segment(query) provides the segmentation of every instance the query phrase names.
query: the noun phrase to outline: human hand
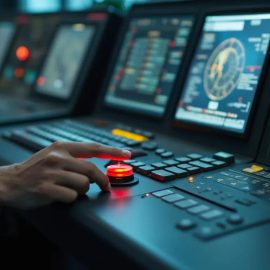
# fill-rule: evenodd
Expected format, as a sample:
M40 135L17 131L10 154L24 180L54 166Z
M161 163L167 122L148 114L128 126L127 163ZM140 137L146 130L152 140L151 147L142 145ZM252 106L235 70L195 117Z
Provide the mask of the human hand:
M108 178L92 163L83 159L84 158L98 157L99 158L122 160L129 159L131 155L129 151L94 143L89 143L57 142L35 154L28 160L21 163L3 167L0 167L0 204L8 206L23 209L30 209L49 204L56 201L60 202L69 203L75 201L78 196L84 194L88 191L90 183L96 183L104 191L110 191L110 184Z

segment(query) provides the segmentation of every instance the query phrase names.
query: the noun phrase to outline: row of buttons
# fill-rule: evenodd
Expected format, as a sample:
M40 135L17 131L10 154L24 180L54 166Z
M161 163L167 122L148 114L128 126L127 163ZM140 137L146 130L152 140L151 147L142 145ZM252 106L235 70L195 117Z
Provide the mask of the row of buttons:
M97 136L97 138L102 139L108 140L106 144L111 141L114 141L130 147L139 146L140 142L132 140L132 139L123 138L123 137L111 134L111 132L102 129L96 128L75 122L74 121L66 120L61 126L61 128L63 128L76 134L81 134L85 136ZM56 125L60 127L60 123L56 123L58 124Z
M221 184L235 188L239 190L250 193L250 194L262 197L270 198L270 183L266 179L264 180L259 179L255 177L252 177L249 175L240 174L233 171L227 170L229 171L224 171L216 174L214 175L207 176L204 178L211 180L213 180Z
M209 205L201 204L197 201L186 197L181 194L176 193L169 189L159 191L151 193L155 196L159 198L168 203L174 204L178 208L186 210L188 213L194 215L192 216L197 216L201 219L207 221L211 221L222 217L226 214L218 209L212 209ZM182 218L177 222L176 227L181 230L184 231L190 230L194 228L198 228L194 232L194 236L200 239L205 240L213 238L217 233L213 226L205 226L205 225L198 227L198 222L191 218ZM234 226L242 224L244 220L238 213L234 213L229 215L226 219L227 223ZM218 222L216 226L222 227L223 231L226 227L222 222Z
M156 162L149 165L143 162L139 162L135 160L128 160L124 162L133 166L135 171L141 174L149 176L154 179L162 182L190 175L196 174L196 173L208 171L214 169L220 168L229 165L224 161L218 160L213 158L205 157L201 155L197 154L191 154L184 157L180 157L173 159L165 160L160 162Z

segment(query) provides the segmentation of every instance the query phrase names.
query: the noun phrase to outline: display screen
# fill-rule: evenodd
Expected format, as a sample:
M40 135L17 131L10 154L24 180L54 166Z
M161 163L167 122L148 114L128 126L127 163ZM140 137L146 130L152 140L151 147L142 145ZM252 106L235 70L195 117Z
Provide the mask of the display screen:
M0 36L1 40L0 45L0 68L2 67L7 53L11 44L11 42L14 36L15 30L15 26L13 23L5 22L0 22Z
M36 87L36 92L63 99L69 98L70 97L83 62L95 31L93 26L82 24L71 24L69 25L63 25L59 27L42 69L38 77Z
M161 116L164 112L178 73L187 44L193 23L193 17L189 16L163 16L165 17L135 18L131 20L123 41L120 51L105 98L105 103L114 107L127 109L135 112L140 111L159 116Z
M241 134L245 133L251 110L257 90L269 44L270 32L270 14L211 16L206 17L201 38L194 56L178 106L176 113L175 118L186 122L196 123L235 133Z

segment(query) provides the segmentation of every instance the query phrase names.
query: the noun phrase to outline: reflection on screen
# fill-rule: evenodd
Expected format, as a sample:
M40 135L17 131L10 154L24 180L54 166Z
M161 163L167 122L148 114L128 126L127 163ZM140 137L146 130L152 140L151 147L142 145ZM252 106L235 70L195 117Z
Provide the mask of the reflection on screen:
M162 115L164 111L175 81L193 23L193 18L189 16L168 16L164 17L160 17L133 19L130 23L129 28L125 36L114 70L105 99L105 103L117 107L126 108L135 111L141 111L157 115Z
M82 24L75 24L71 25L64 25L59 28L41 72L37 80L36 91L43 94L63 99L69 98L73 89L88 48L94 33L94 27Z
M10 44L11 46L11 41L14 35L15 31L15 25L11 23L7 22L4 22L0 23L0 40L1 38L0 47L0 68L2 67L3 63L3 62L8 51Z
M194 57L176 113L176 119L197 123L237 133L244 133L250 114L265 58L268 49L270 34L270 14L257 14L255 15L210 16L206 18L201 39Z

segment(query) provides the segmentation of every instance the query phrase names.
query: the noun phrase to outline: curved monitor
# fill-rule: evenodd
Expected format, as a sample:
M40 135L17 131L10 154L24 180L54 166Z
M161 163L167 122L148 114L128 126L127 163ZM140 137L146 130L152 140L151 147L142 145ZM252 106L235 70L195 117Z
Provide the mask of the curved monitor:
M175 115L175 119L190 123L202 125L238 134L244 134L251 116L251 112L258 89L262 71L268 49L270 36L270 14L243 14L241 15L208 16L205 21L201 38L194 56L191 65Z
M95 31L95 27L90 25L82 24L66 24L60 26L55 36L41 71L37 79L35 90L37 93L61 99L67 99L71 96L84 61Z
M0 68L3 66L5 58L9 50L11 43L15 33L15 26L13 23L7 22L0 22L0 35L1 39L0 46Z
M192 16L168 16L165 15L161 16L151 16L131 19L124 37L119 53L105 97L105 104L114 107L134 112L142 112L156 116L160 116L164 114L166 106L175 83L177 76L187 44L194 20Z

